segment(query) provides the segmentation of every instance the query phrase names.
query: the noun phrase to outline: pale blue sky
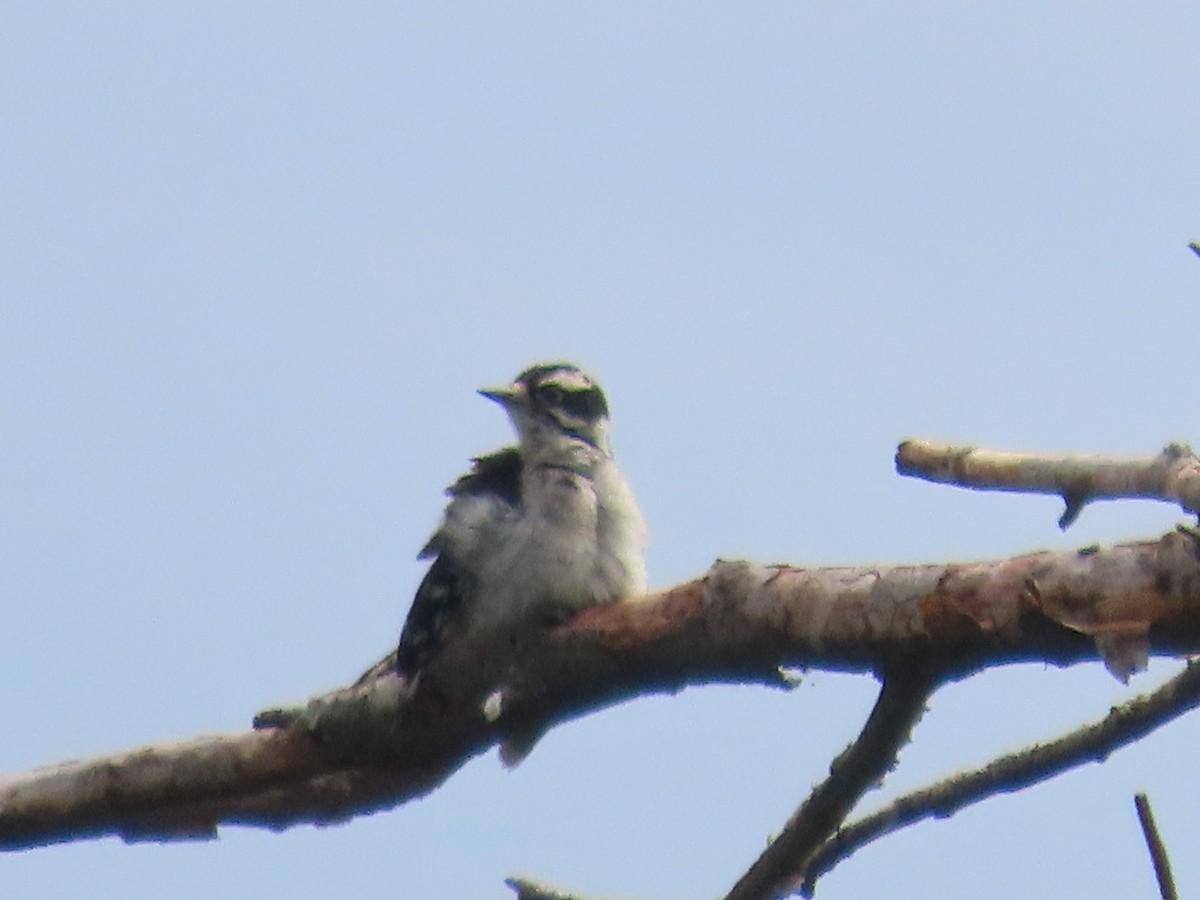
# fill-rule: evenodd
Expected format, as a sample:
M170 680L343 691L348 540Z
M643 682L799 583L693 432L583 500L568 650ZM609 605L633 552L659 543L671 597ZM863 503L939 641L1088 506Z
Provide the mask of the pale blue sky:
M1191 418L1200 264L1185 244L1200 235L1200 7L1186 2L1016 4L336 4L5 4L0 13L0 606L4 639L0 772L247 725L254 711L346 682L392 644L423 568L414 559L465 459L509 439L502 415L472 392L542 358L576 358L602 377L615 410L615 442L652 526L651 581L661 586L699 574L715 556L817 564L964 559L1158 534L1179 514L1147 503L1088 509L1069 535L1057 533L1055 500L969 493L899 479L891 469L896 440L919 436L1024 449L1154 453L1167 439L1200 440ZM788 697L760 689L705 689L626 705L556 731L512 774L489 754L425 801L329 830L225 831L216 844L126 847L110 839L0 857L0 894L7 898L506 897L503 876L524 871L583 892L653 899L715 897L731 884L858 728L875 692L870 680L816 673ZM1149 791L1185 896L1200 892L1193 717L1099 766L878 844L820 883L820 898L1149 896L1154 892L1130 797ZM938 693L887 793L1102 714L1129 692L1094 664L1063 672L1030 665L986 674ZM1161 663L1131 686L1146 689L1174 668Z

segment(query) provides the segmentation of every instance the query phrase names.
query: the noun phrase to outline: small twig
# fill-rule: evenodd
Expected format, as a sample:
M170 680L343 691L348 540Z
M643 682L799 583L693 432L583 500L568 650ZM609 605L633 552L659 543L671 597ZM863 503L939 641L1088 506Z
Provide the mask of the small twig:
M516 900L585 900L577 894L564 892L539 882L530 879L518 877L510 877L505 880L505 884L516 893Z
M899 474L981 490L1055 494L1062 497L1066 506L1058 524L1063 530L1071 525L1086 504L1097 499L1147 498L1177 503L1188 513L1200 512L1200 461L1186 444L1170 443L1155 457L1122 458L1091 455L1045 455L1005 452L913 440L900 443L894 460Z
M1135 806L1138 817L1154 868L1157 882L1162 900L1178 900L1178 895L1173 878L1169 858L1153 817L1148 798L1144 793L1138 793L1135 797Z
M1121 747L1139 740L1150 732L1200 705L1200 664L1189 662L1185 670L1156 690L1112 709L1103 720L1080 728L1052 742L996 759L983 768L961 774L899 798L885 808L847 826L820 848L808 863L804 886L805 895L810 897L817 879L864 846L884 836L926 818L947 818L965 807L1000 793L1013 792L1049 779L1069 769L1091 761L1101 761Z
M939 682L934 672L914 668L906 671L898 667L885 674L878 699L858 738L832 762L829 778L816 787L787 823L784 829L727 894L725 900L772 900L792 892L804 872L807 859L838 827L861 797L871 788L879 785L895 763L897 751L910 739L912 729L923 713L928 696Z

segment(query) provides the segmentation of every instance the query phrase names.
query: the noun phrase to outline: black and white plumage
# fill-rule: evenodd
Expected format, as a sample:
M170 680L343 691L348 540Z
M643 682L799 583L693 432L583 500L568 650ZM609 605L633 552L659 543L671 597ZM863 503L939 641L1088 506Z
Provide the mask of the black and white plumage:
M533 623L558 620L589 606L608 603L645 590L644 546L645 527L630 487L612 458L607 401L598 383L574 365L559 363L532 366L508 386L479 392L504 407L517 433L518 445L474 460L471 470L446 490L450 498L441 524L419 556L434 560L418 589L399 640L396 670L410 681L427 668L452 636L483 640L509 640Z

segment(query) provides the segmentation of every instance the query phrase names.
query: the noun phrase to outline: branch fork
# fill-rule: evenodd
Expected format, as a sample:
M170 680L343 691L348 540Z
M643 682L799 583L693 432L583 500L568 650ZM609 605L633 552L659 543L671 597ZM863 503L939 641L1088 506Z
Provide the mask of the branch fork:
M393 673L386 660L353 685L294 708L260 712L254 730L62 765L0 780L0 848L14 849L113 834L132 840L213 837L221 824L255 825L278 830L302 823L327 824L402 804L434 789L471 757L502 744L511 762L522 757L545 730L593 710L637 696L715 682L785 685L780 668L819 668L875 674L883 682L880 697L861 734L728 896L732 900L773 897L814 886L815 878L865 842L928 814L945 814L1011 784L1025 784L1107 753L1197 704L1200 679L1191 665L1162 700L1135 701L1137 726L1120 728L1107 720L1068 739L1074 748L1006 758L975 774L900 800L881 813L845 828L842 823L864 793L886 776L936 686L993 665L1025 660L1064 665L1098 658L1122 681L1144 667L1149 656L1200 654L1200 552L1195 531L1182 528L1151 541L966 564L811 568L719 561L703 577L652 594L589 610L550 630L518 657L480 668L487 677L463 677L472 667L449 663L411 685ZM900 473L977 489L1053 493L1065 498L1064 528L1091 502L1102 498L1151 497L1200 510L1200 461L1181 443L1147 459L1027 455L909 441L899 446L895 462ZM513 888L535 897L533 882L513 881Z

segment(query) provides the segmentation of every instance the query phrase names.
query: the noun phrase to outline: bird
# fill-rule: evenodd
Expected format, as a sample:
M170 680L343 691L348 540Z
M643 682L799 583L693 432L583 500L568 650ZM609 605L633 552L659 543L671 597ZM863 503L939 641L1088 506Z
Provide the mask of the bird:
M413 684L443 655L448 642L466 641L470 666L484 666L486 656L518 653L526 637L540 626L562 622L580 610L646 592L645 524L628 481L613 459L608 401L598 382L573 363L539 363L524 370L509 384L477 391L503 408L516 432L517 444L474 459L469 470L445 491L449 498L442 521L417 558L433 560L417 590L401 632L395 656L395 672Z

